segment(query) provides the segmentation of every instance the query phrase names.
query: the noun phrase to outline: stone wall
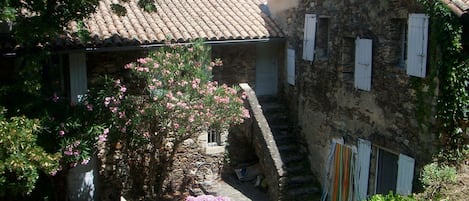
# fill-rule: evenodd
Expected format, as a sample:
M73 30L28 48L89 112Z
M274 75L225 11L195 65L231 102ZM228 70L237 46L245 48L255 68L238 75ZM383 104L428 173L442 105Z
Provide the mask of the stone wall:
M245 104L250 111L251 118L247 120L244 124L238 126L230 132L231 139L236 138L236 142L242 142L238 144L232 144L237 148L246 147L246 150L234 150L230 151L230 157L233 157L234 167L240 162L250 162L257 159L261 167L262 173L265 178L267 185L267 189L270 200L285 200L282 194L287 181L286 180L286 176L287 172L283 170L284 165L279 152L268 123L263 113L260 105L254 92L250 86L244 83L240 85L242 89L247 95L247 100Z
M287 23L284 32L288 34L287 46L296 50L296 86L289 85L281 75L282 95L289 104L292 118L297 121L312 153L310 155L311 166L315 174L323 176L328 153L332 138L343 138L347 144L354 145L358 138L369 140L374 144L415 158L417 169L430 159L435 150L436 138L434 117L436 101L435 97L438 81L431 76L424 78L408 77L405 66L401 64L402 42L402 27L406 26L408 14L422 12L415 1L401 0L378 1L372 0L302 0L297 7L286 10L281 14ZM373 39L372 83L371 91L362 91L354 88L354 69L355 41L356 37ZM316 37L316 53L314 62L302 60L303 33L305 14L317 14L318 18Z
M214 79L222 84L232 85L236 85L240 83L249 83L253 87L255 86L256 74L256 43L247 43L243 44L214 45L212 45L212 59L219 58L223 61L223 66L214 68L213 73Z

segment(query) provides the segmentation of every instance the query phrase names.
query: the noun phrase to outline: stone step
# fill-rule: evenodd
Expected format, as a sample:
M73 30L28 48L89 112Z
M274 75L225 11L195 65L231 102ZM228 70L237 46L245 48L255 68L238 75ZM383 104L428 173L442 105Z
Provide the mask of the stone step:
M298 140L297 141L297 136L293 134L288 134L290 133L284 134L282 131L278 132L274 131L274 139L277 141L290 141L297 142Z
M304 185L306 186L302 186L295 188L287 190L287 195L289 195L291 197L295 197L307 194L317 194L321 193L319 188L313 185Z
M320 192L318 193L307 193L295 196L291 196L289 200L290 201L321 201L321 197L322 193Z
M315 183L316 179L313 175L299 175L297 176L293 176L288 178L287 180L288 186L300 186L306 184L311 184Z
M282 155L282 153L280 153L283 162L288 165L290 163L300 161L304 161L305 159L305 157L299 154L294 154L293 152L291 153Z
M281 154L283 152L296 151L298 148L296 144L284 144L286 145L282 145L278 146L278 149Z
M286 124L288 125L289 118L284 114L276 114L274 115L270 115L266 116L266 119L269 124Z
M295 164L297 165L290 165L295 163L293 163L287 164L284 168L288 175L296 175L301 174L308 171L307 169L306 171L304 165L303 167L303 162L299 162Z

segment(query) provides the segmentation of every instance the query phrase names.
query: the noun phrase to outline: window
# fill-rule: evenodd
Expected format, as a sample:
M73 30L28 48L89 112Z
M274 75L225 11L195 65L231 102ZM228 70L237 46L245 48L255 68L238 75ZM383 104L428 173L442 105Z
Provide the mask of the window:
M404 20L400 21L398 25L400 28L400 47L399 62L399 66L402 67L406 66L407 54L407 25Z
M315 14L306 14L305 17L304 31L303 50L303 59L308 61L312 61L314 60L315 48L315 38L316 30L317 18Z
M221 132L216 129L212 129L214 128L207 130L207 142L208 146L220 146L222 144L221 139Z
M330 149L326 171L327 178L324 184L324 188L323 199L328 198L332 200L365 200L367 196L379 193L386 194L392 191L402 195L409 195L412 191L412 185L414 170L414 159L406 155L393 152L377 146L372 145L369 141L359 139L356 146L345 145L342 140L333 142Z
M421 77L425 77L426 71L427 50L428 36L428 25L429 17L424 14L409 14L408 25L407 48L407 74L411 76Z
M327 17L320 16L319 19L318 25L317 36L315 54L318 59L327 59L329 52L328 46L329 38L329 18Z
M367 91L370 91L371 87L372 71L372 39L362 39L357 37L355 44L355 63L354 80L354 84L355 88Z
M198 138L198 142L201 147L203 152L207 154L215 154L224 153L225 149L226 142L228 134L228 131L225 129L220 130L220 129L211 128L206 130L206 131L201 133Z
M295 85L295 50L293 49L287 49L287 82L292 85Z

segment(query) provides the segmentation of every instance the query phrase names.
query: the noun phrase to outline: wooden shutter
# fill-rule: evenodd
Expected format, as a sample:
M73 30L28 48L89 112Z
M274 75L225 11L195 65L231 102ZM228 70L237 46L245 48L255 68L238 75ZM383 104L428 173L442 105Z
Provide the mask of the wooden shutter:
M295 50L291 49L287 49L287 82L292 85L295 85Z
M314 60L315 42L315 37L316 29L317 19L315 14L306 14L305 17L304 31L303 52L303 59L305 60L312 61Z
M355 48L355 63L354 82L355 88L367 91L370 91L371 87L372 69L372 39L363 39L357 38L355 42L356 47Z
M414 168L415 160L412 158L403 154L399 154L398 167L398 172L396 188L396 193L403 195L408 195L412 193L412 185L414 172Z
M72 53L74 54L69 54L69 58L70 78L70 92L71 104L75 104L81 101L81 98L86 94L87 90L87 76L86 57L85 53Z
M368 141L361 139L359 139L358 144L358 155L356 161L356 166L354 178L355 180L355 200L365 200L367 195L368 188L369 174L370 163L371 149L371 143Z
M426 71L427 49L428 37L428 22L429 17L424 14L409 14L408 25L407 53L407 74L412 76L421 77L425 77Z

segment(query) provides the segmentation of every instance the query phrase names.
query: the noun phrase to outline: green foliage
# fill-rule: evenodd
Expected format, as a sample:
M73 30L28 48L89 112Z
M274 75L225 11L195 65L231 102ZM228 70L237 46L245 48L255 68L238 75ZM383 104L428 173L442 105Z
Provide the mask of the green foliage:
M53 173L58 170L58 160L61 154L50 154L45 152L43 148L37 145L37 132L39 128L39 120L33 120L23 117L13 117L9 119L5 119L1 113L0 115L0 197L10 194L16 195L27 194L31 192L34 188L35 183L39 176L39 171L42 171L48 174Z
M436 163L431 163L427 165L426 165L423 170L421 179L422 183L426 186L433 186L437 185L437 186L443 183L454 183L456 180L456 168L445 165L440 165Z
M426 190L418 196L423 198L421 199L430 200L439 200L442 191L447 185L456 183L456 168L434 162L424 166L420 179Z
M432 32L430 41L433 41L430 46L432 54L439 56L434 57L430 64L432 68L438 69L439 90L437 119L440 125L441 159L452 163L456 163L460 162L466 158L469 149L467 143L464 138L468 126L469 88L469 60L467 55L462 52L461 40L462 26L457 17L446 7L440 1L426 0L420 0L431 17L431 28Z
M17 42L25 48L34 48L48 43L63 32L70 21L79 21L87 17L89 14L94 12L100 0L75 0L71 1L55 0L30 0L26 1L12 0L3 0L0 4L0 22L5 21L14 22L13 35ZM155 0L138 0L137 5L145 11L149 12L156 11ZM122 0L111 5L111 9L119 15L126 15L126 10L124 4L129 3L128 0Z
M378 194L374 195L370 198L367 200L372 201L416 201L418 200L410 196L402 196L397 194L393 194L393 192L390 192L390 193L386 195Z

